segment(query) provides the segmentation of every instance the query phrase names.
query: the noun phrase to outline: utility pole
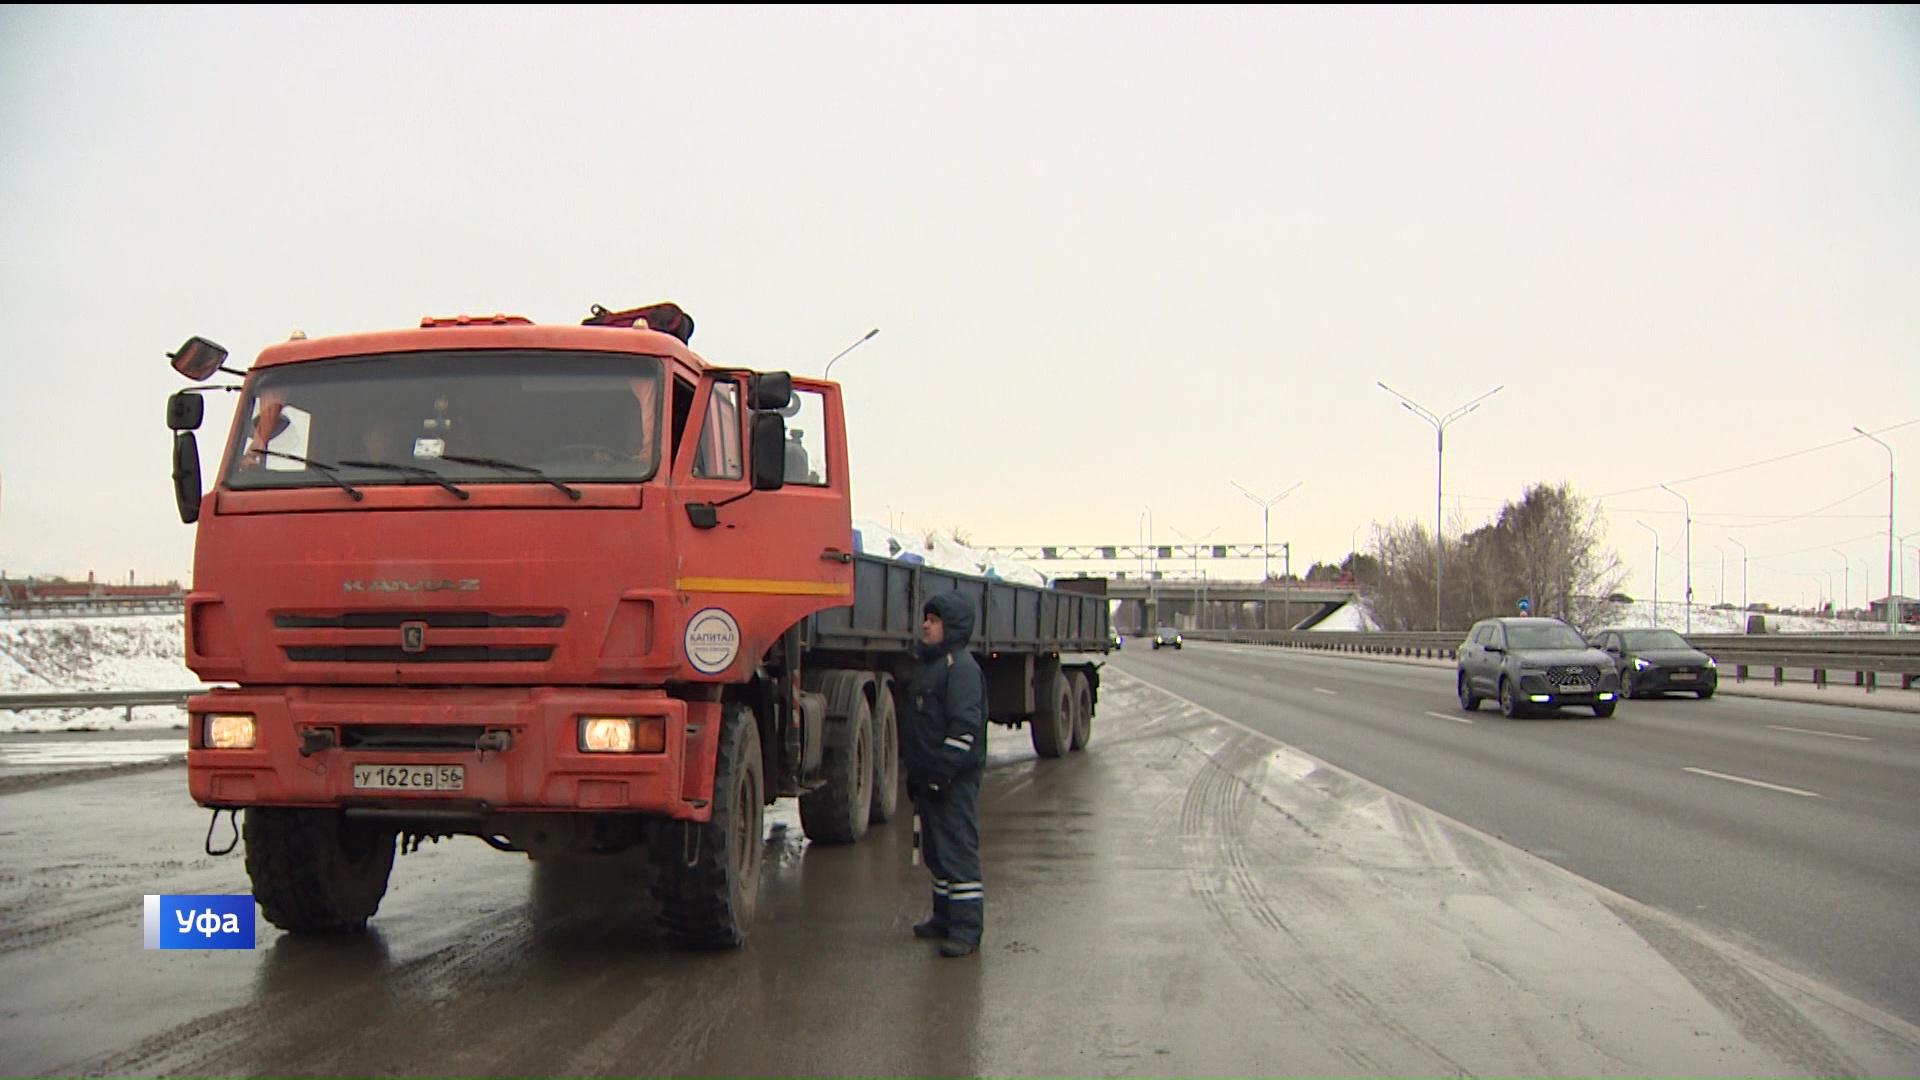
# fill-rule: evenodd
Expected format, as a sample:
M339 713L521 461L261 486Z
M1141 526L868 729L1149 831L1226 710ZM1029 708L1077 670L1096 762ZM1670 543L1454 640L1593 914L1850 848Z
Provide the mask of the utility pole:
M1436 504L1434 540L1435 546L1435 630L1443 630L1443 537L1442 507L1444 448L1444 430L1450 424L1478 408L1480 403L1502 390L1504 386L1498 386L1441 417L1389 387L1383 382L1376 383L1399 400L1403 406L1432 425L1436 432Z

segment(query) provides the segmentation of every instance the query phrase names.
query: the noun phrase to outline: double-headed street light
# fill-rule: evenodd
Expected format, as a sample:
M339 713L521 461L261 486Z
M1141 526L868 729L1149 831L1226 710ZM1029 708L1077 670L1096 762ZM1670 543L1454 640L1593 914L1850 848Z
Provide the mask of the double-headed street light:
M1270 575L1268 548L1270 544L1270 511L1272 506L1282 501L1305 481L1297 482L1277 495L1267 498L1262 497L1234 481L1229 482L1262 508L1263 516L1262 551L1262 589L1266 590ZM1263 590L1261 599L1262 629L1269 629L1269 620L1267 614L1268 605Z
M1744 613L1749 608L1748 589L1748 549L1742 542L1729 537L1728 542L1738 546L1742 552L1742 603L1741 608Z
M1895 633L1898 621L1896 593L1893 587L1895 559L1895 518L1894 514L1895 460L1892 448L1882 440L1856 425L1853 430L1880 445L1887 452L1889 460L1888 485L1888 572L1887 629L1889 633Z
M1686 565L1685 581L1686 633L1691 635L1691 612L1693 592L1691 584L1691 524L1690 503L1684 496L1663 482L1659 487L1683 501L1685 540L1684 554Z
M1657 531L1643 522L1636 519L1635 523L1652 534L1654 540L1653 553L1653 569L1652 576L1653 580L1652 595L1653 614L1651 622L1653 626L1659 626L1658 597L1658 586L1660 541Z
M1475 410L1485 400L1505 388L1502 384L1442 416L1437 415L1382 382L1376 382L1380 387L1397 398L1404 407L1432 425L1436 431L1436 474L1435 557L1436 596L1435 611L1435 631L1443 629L1443 548L1442 503L1444 451L1444 433L1446 426Z

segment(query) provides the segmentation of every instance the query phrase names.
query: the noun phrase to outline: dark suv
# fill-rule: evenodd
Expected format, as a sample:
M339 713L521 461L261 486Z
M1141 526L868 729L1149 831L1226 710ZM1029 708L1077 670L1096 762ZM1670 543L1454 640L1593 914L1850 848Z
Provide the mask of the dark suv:
M1617 706L1618 676L1611 656L1590 646L1570 625L1553 618L1494 618L1476 623L1458 651L1457 688L1460 705L1466 711L1476 711L1484 698L1495 698L1508 718L1521 718L1538 709L1555 709L1565 706L1589 706L1596 717L1611 717Z

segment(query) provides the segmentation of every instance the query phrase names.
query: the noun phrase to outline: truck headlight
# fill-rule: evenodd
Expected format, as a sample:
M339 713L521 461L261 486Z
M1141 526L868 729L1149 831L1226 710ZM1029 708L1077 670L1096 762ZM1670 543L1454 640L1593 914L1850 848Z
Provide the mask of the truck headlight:
M659 753L665 750L665 718L656 716L643 717L581 716L579 722L578 749L591 753Z
M247 714L209 714L204 717L203 746L212 749L253 749L256 744L256 726L254 716Z

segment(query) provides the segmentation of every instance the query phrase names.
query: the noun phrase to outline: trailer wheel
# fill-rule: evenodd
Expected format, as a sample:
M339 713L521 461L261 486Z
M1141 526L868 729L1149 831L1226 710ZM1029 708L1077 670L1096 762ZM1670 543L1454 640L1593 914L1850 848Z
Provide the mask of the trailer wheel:
M1048 678L1039 703L1040 707L1029 722L1034 750L1041 758L1058 758L1070 751L1074 725L1072 688L1067 673L1054 669Z
M872 709L863 693L854 693L844 739L838 746L831 743L824 750L824 768L828 782L822 787L800 797L799 806L804 833L812 841L827 844L852 844L866 834L872 809L875 773Z
M269 922L295 934L333 934L359 932L377 910L387 888L395 854L396 830L349 821L337 810L250 807L245 816L246 865L254 895Z
M760 740L753 713L743 705L732 705L723 723L715 775L713 813L709 823L679 822L657 829L651 845L657 871L654 888L662 933L671 943L685 948L717 949L737 947L745 942L753 922L760 887L764 838L764 782Z
M901 779L900 775L901 763L898 733L897 711L892 692L891 680L883 677L876 680L876 703L873 724L874 734L874 784L869 815L869 824L882 824L891 819L897 811Z
M1073 752L1083 750L1090 742L1093 707L1092 689L1084 672L1076 671L1071 674L1070 679L1073 702L1073 721L1070 748Z

